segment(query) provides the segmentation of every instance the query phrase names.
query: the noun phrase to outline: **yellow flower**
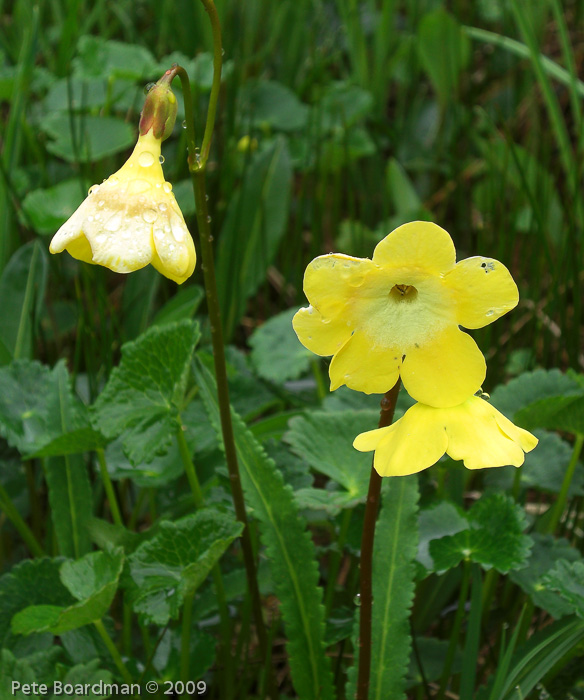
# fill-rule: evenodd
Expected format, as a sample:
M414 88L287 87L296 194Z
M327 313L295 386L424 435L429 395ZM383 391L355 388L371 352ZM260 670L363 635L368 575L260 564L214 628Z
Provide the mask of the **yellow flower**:
M399 476L413 474L432 466L446 453L455 460L463 460L466 468L475 469L512 465L517 467L524 463L524 452L530 452L539 442L530 432L516 426L486 401L476 395L457 406L448 408L435 408L418 403L411 407L400 420L389 426L360 434L355 439L353 444L356 449L363 452L375 450L374 467L381 476Z
M192 274L196 259L194 244L169 183L165 181L160 161L162 141L150 132L140 136L132 154L125 164L102 184L92 186L86 199L54 236L50 245L50 253L57 253L67 250L73 257L86 262L103 265L115 272L128 273L144 267L150 263L162 274L180 284Z
M518 290L508 270L499 262L490 258L474 257L456 263L455 249L450 235L436 224L418 221L399 226L376 246L372 260L334 254L319 256L308 265L304 278L304 290L311 306L299 310L293 321L295 331L305 347L321 356L334 355L329 369L332 391L345 384L352 389L368 393L384 393L394 386L400 374L407 391L413 398L429 406L444 407L456 406L479 389L485 377L486 367L483 356L473 339L459 329L459 325L472 329L484 327L517 305Z

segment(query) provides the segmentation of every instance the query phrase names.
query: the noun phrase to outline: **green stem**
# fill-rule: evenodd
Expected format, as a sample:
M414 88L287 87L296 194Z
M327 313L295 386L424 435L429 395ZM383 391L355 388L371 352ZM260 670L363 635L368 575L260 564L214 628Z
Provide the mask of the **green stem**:
M458 605L452 630L450 636L449 644L442 674L439 691L436 700L443 700L445 696L448 683L458 644L462 622L464 616L466 603L469 589L471 566L469 561L464 561L463 574Z
M193 496L196 508L199 509L204 506L204 498L196 472L194 467L186 440L181 421L181 426L177 432L177 440L182 461Z
M213 132L219 94L221 83L222 59L223 55L221 31L219 19L213 0L201 0L209 16L212 28L214 53L213 56L213 79L209 101L206 124L201 148L200 163L200 167L204 169L208 159Z
M116 646L104 626L102 620L95 620L94 624L97 630L109 652L116 666L125 682L132 685L133 679L124 663L120 654Z
M202 259L202 265L210 325L222 431L226 460L229 473L229 481L237 519L244 525L241 541L244 561L258 638L260 652L264 660L268 656L267 635L263 617L255 564L237 458L231 417L221 316L217 292L211 232L210 228L205 184L206 162L203 148L203 156L197 160L194 129L192 121L187 118L187 137L189 145L189 165L193 184ZM185 103L185 114L187 104L191 104L191 91L188 76L183 68L176 66L176 73L181 80ZM215 116L208 114L206 133ZM207 8L213 5L207 0L202 0ZM217 14L209 11L212 23ZM217 78L215 74L213 85L217 85ZM217 47L215 47L215 60L217 60ZM214 24L214 36L216 28Z
M18 531L33 556L41 557L45 556L45 552L40 545L32 531L21 516L4 487L0 484L0 507Z
M192 626L192 616L195 593L194 591L185 597L182 615L181 646L180 661L180 679L186 684L190 679L189 675L190 659L190 638ZM189 696L186 694L182 696L186 700Z
M115 524L123 527L123 523L120 512L114 488L107 469L104 450L99 447L96 451L99 464L102 481L105 489L113 520Z
M369 486L365 509L361 547L360 568L360 591L359 648L358 675L356 700L367 700L369 693L371 658L372 610L372 572L374 537L381 487L382 479L372 465ZM384 395L381 401L379 428L388 426L392 423L395 407L401 384L399 379L394 387Z
M575 471L580 453L584 444L584 434L577 433L575 439L574 448L562 484L557 500L554 506L549 520L546 529L548 533L553 533L557 526L563 513L566 504L568 493Z

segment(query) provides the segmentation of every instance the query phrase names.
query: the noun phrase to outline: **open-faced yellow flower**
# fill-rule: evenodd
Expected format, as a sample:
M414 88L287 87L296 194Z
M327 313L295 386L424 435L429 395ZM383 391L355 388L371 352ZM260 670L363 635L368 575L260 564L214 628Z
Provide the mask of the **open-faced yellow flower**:
M508 270L499 262L490 258L474 257L456 263L455 249L450 234L433 223L418 221L399 226L376 246L372 260L334 254L319 256L308 265L304 278L304 290L311 306L299 310L293 321L295 331L305 347L321 356L334 355L329 370L332 390L346 384L349 388L367 393L384 393L394 386L400 374L407 392L415 399L429 406L443 407L456 406L477 391L485 378L486 368L483 356L474 340L460 329L459 325L471 329L480 328L492 322L514 307L518 301L518 290Z
M193 273L196 260L194 244L172 190L171 184L165 181L161 164L161 142L174 125L174 115L160 114L159 105L168 101L176 116L176 97L167 89L162 95L150 95L142 115L140 136L132 154L120 169L101 184L92 186L86 199L54 236L50 245L50 253L57 253L67 250L73 257L86 262L103 265L116 272L128 273L152 264L160 273L180 284ZM159 84L151 92L158 92Z
M353 444L356 449L362 452L375 450L374 467L381 476L401 476L419 472L435 464L446 453L454 460L463 460L466 468L475 469L512 465L517 467L524 463L524 453L532 450L538 443L537 438L527 431L516 426L486 401L476 395L457 406L448 408L435 408L419 403L411 407L402 418L390 426L362 433L356 437Z

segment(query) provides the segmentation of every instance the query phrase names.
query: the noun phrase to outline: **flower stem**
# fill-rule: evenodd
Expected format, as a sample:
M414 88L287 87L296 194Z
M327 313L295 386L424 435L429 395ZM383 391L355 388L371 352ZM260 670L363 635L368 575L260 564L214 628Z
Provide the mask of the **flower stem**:
M99 448L96 451L100 469L101 476L108 500L113 521L116 525L123 526L123 523L118 505L113 485L110 478L105 459L105 454L103 449Z
M359 658L356 700L367 700L369 692L371 657L372 612L372 567L375 529L382 481L382 479L372 465L369 486L365 509L361 547L360 566L360 615L359 638ZM389 426L392 422L395 408L401 384L399 379L395 386L385 394L381 401L379 428Z
M0 507L5 513L7 517L12 523L19 533L30 551L35 556L40 557L45 556L45 553L31 530L21 516L4 487L0 483Z
M132 684L133 680L132 677L124 663L120 654L116 646L104 626L102 620L95 620L94 624L98 632L109 652L116 666L122 677L127 684Z
M566 504L568 493L575 471L582 448L584 444L584 434L577 433L571 458L566 471L557 500L553 508L550 519L547 524L546 530L549 534L554 532L561 518Z
M192 102L190 84L186 71L180 66L175 67L176 75L180 78L184 95L187 137L189 149L189 167L193 184L207 303L210 324L222 433L231 491L237 519L244 524L241 542L244 561L261 656L265 660L268 654L266 629L264 623L252 544L247 518L237 458L230 408L221 315L217 292L211 231L207 202L205 174L219 91L222 59L221 37L218 16L212 0L202 0L212 24L214 41L214 74L204 138L200 156L197 156L194 127L192 116Z

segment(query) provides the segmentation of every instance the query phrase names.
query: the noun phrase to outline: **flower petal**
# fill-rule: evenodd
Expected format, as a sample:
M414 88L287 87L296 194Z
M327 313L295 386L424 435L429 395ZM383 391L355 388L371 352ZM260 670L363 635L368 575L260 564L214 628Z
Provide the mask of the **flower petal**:
M499 413L492 406L479 397L473 396L461 405L449 410L450 415L446 427L448 438L448 447L447 452L454 460L464 460L465 467L473 469L496 467L508 465L519 466L524 463L524 453L520 444L503 432L500 428L495 414Z
M398 349L372 345L363 332L356 330L333 358L329 370L331 382L330 391L334 390L345 384L352 389L369 394L374 393L385 393L394 386L399 377L399 367L401 363L401 356Z
M491 406L496 421L500 430L512 440L520 444L522 449L526 452L529 452L535 448L539 441L536 437L529 432L515 425L501 413L493 407Z
M321 356L334 355L346 342L351 334L351 328L341 319L325 320L320 312L313 307L299 309L293 318L293 327L301 343L312 352Z
M401 369L402 380L405 388L414 399L428 406L439 407L449 407L458 405L474 394L480 387L486 376L486 364L483 356L475 342L470 336L456 327L449 327L426 344L419 347L409 348Z
M329 319L340 314L355 294L355 288L362 285L368 272L377 268L371 260L353 257L340 254L330 254L317 257L308 265L304 277L304 291L311 305L319 310L323 317Z
M366 452L376 450L381 443L385 440L390 433L398 429L398 425L399 421L397 421L389 426L368 431L360 434L354 439L353 446L355 449L361 452Z
M381 476L401 476L417 473L435 464L445 452L447 447L447 436L437 410L417 403L405 413L404 417L388 428L380 429L386 433L376 447L374 459L374 467ZM365 438L361 444L367 444Z
M416 221L400 226L383 239L376 247L373 256L373 262L378 265L404 268L408 269L419 268L430 274L435 275L446 272L455 266L456 254L453 242L448 232L434 223L422 221Z
M444 276L444 284L452 290L457 307L457 322L464 327L473 329L484 327L499 318L517 305L519 297L517 286L507 268L497 260L477 256L460 261L453 269Z

